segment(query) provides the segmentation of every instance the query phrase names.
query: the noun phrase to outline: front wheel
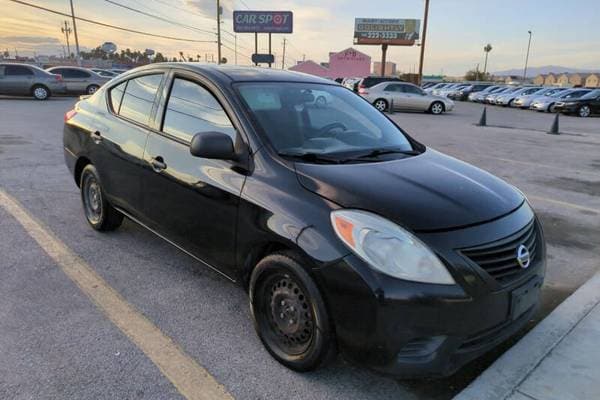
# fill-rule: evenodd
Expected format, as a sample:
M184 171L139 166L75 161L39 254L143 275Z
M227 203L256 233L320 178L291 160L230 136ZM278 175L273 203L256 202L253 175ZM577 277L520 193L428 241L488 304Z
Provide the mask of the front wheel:
M113 208L107 200L101 185L97 170L93 165L89 164L83 170L81 174L80 188L83 206L86 218L88 222L95 230L102 231L109 231L117 229L122 223L123 219L123 214Z
M261 260L253 271L250 282L250 305L257 334L268 351L276 360L289 368L298 371L310 371L318 368L334 358L336 351L333 330L323 299L315 283L301 265L297 257L287 253L275 253Z
M87 87L86 92L87 95L93 95L99 88L99 86L97 85L91 85Z
M437 115L442 114L444 111L444 106L442 102L437 101L433 103L432 103L429 110L432 114Z
M591 110L589 106L587 105L583 105L585 106L581 106L578 111L578 116L581 117L585 118L590 116L591 114Z
M551 104L550 104L548 108L548 112L553 113L555 112L555 104L553 103Z

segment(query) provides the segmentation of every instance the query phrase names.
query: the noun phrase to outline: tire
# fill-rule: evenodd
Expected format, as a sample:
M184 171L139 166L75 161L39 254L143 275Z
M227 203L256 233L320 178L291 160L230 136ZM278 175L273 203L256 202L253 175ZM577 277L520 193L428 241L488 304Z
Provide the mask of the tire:
M445 109L443 102L435 101L430 106L428 111L432 114L437 115L439 115L443 113Z
M554 103L553 103L549 105L548 108L548 112L553 113L555 112L555 107Z
M122 223L124 216L110 205L104 194L96 168L92 164L88 164L83 170L81 174L80 187L83 206L86 219L93 229L100 231L111 231L117 229Z
M91 85L86 88L86 93L87 95L91 95L95 94L95 93L99 88L99 86L97 85Z
M45 100L49 98L50 96L50 92L48 88L42 85L36 85L32 87L32 93L33 97L37 100Z
M378 110L381 112L385 112L388 108L388 104L387 100L383 99L378 99L373 102L373 106Z
M327 101L325 97L323 96L319 96L315 101L317 107L322 108L326 106L327 105Z
M510 108L512 108L512 107L514 100L515 99L511 99L507 104L506 106Z
M302 266L300 258L291 253L276 253L266 257L259 262L251 275L250 284L250 306L257 334L269 353L280 363L293 370L302 372L314 370L334 359L336 353L335 338L333 327L323 299L315 283Z
M591 114L591 110L589 106L587 105L583 105L578 109L577 114L580 117L585 118L590 116Z

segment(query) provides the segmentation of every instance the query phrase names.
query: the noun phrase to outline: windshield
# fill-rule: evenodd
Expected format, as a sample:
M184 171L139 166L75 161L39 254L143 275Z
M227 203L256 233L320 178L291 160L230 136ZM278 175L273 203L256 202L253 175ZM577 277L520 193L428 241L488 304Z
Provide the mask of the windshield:
M376 150L392 150L407 153L413 151L413 147L405 135L386 117L367 102L355 94L339 86L319 84L268 82L241 83L236 86L257 128L269 141L279 154L292 156L313 155L346 157Z

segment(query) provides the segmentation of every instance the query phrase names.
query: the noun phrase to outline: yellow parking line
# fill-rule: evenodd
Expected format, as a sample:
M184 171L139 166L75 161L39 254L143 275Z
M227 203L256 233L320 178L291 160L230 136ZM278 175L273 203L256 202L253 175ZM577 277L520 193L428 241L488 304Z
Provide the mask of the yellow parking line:
M159 330L155 325L111 287L84 261L72 251L48 229L35 219L13 198L0 188L0 205L15 218L38 244L56 263L61 269L96 305L136 346L142 350L185 398L192 400L233 399L226 389L211 376L208 371L199 365L178 346L174 341Z
M527 197L528 199L532 199L552 203L559 205L576 209L590 212L598 214L600 214L600 210L598 209L591 208L571 203L544 197L533 195L529 195L528 193Z

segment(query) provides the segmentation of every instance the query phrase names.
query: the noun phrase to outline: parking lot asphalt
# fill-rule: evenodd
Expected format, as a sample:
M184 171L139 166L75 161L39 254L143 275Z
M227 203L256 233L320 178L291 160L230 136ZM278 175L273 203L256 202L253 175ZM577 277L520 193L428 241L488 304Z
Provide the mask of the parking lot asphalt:
M10 195L59 242L64 244L126 302L132 306L183 352L204 369L234 397L240 399L450 399L506 348L508 344L462 369L456 376L441 380L401 381L378 375L338 359L332 366L314 373L298 374L283 368L269 356L254 333L245 292L128 220L115 233L103 234L93 231L84 220L77 189L63 162L62 143L63 114L76 102L71 98L53 98L45 102L22 99L0 98L0 189ZM120 327L111 322L110 312L98 307L30 235L14 216L0 206L0 395L2 399L84 399L88 398L169 399L183 397L167 373ZM600 245L600 119L563 118L566 135L552 136L542 132L550 127L552 116L517 110L488 108L488 122L515 128L475 127L482 106L460 103L453 113L436 117L425 114L395 114L391 116L413 136L428 145L494 173L523 190L541 217L549 246L548 274L543 294L543 306L537 321L600 268L594 249Z

